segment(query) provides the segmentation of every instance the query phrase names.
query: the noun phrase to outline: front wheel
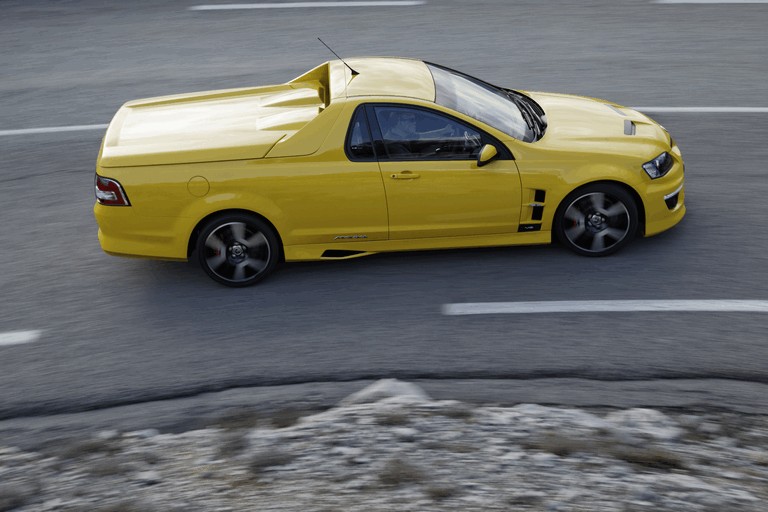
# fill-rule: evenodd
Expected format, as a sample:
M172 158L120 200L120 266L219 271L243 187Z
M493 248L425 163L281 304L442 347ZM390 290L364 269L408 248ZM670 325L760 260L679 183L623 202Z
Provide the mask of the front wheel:
M266 277L275 267L279 259L280 250L277 236L269 225L257 217L245 214L229 214L212 219L203 227L197 241L197 252L199 261L202 267L211 278L222 284L233 287L242 287L254 284Z
M554 225L555 234L560 242L578 254L590 256L604 256L614 253L630 242L638 231L638 210L634 199L628 192L618 185L607 183L601 183L586 186L571 193L563 202L557 212Z

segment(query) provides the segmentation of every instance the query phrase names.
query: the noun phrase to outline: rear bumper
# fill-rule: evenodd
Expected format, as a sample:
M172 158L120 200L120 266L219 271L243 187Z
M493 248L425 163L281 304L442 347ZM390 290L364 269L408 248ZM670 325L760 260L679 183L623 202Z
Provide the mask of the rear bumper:
M131 207L124 207L106 206L96 203L94 207L94 215L99 226L98 237L102 250L111 255L157 259L180 260L187 260L187 238L177 235L183 230L176 226L177 219L166 218L146 217L136 215Z

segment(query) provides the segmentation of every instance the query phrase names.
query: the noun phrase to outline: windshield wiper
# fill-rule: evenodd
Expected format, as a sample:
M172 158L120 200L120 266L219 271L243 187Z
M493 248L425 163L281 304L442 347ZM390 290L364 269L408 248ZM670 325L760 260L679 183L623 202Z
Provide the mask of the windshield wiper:
M510 90L501 89L508 97L519 109L523 118L534 136L532 141L538 140L542 134L538 116L534 110L524 100L522 96Z
M517 105L523 105L519 108L526 110L535 123L535 140L539 140L543 135L547 127L547 124L544 118L544 114L539 105L532 99L527 96L512 90L505 90Z
M533 133L534 138L538 137L537 136L538 128L536 123L533 117L525 104L519 100L514 100L516 105L518 106L525 121L529 128Z
M547 124L544 118L544 113L540 106L531 98L527 96L520 94L520 101L523 101L526 105L530 112L537 122L539 134L538 138L542 137L547 126Z

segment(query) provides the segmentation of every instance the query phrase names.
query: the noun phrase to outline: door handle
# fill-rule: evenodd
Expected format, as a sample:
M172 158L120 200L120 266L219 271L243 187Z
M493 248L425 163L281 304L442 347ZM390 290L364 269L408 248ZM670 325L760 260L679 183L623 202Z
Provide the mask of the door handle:
M399 173L394 173L389 176L393 179L409 180L416 179L420 177L420 175L411 171L406 170Z

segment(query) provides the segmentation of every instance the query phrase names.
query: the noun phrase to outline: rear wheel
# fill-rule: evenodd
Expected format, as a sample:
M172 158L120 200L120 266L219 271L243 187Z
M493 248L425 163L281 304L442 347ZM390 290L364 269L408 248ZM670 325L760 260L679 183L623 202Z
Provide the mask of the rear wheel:
M227 286L242 287L254 284L266 277L275 267L279 259L280 248L277 237L273 230L267 223L255 216L246 214L229 214L212 219L202 229L197 241L197 254L201 266L212 279Z
M614 253L630 242L634 237L638 228L638 209L633 197L620 186L608 183L601 183L586 186L571 193L561 204L556 215L554 227L555 233L560 242L578 254L590 256L604 256Z

